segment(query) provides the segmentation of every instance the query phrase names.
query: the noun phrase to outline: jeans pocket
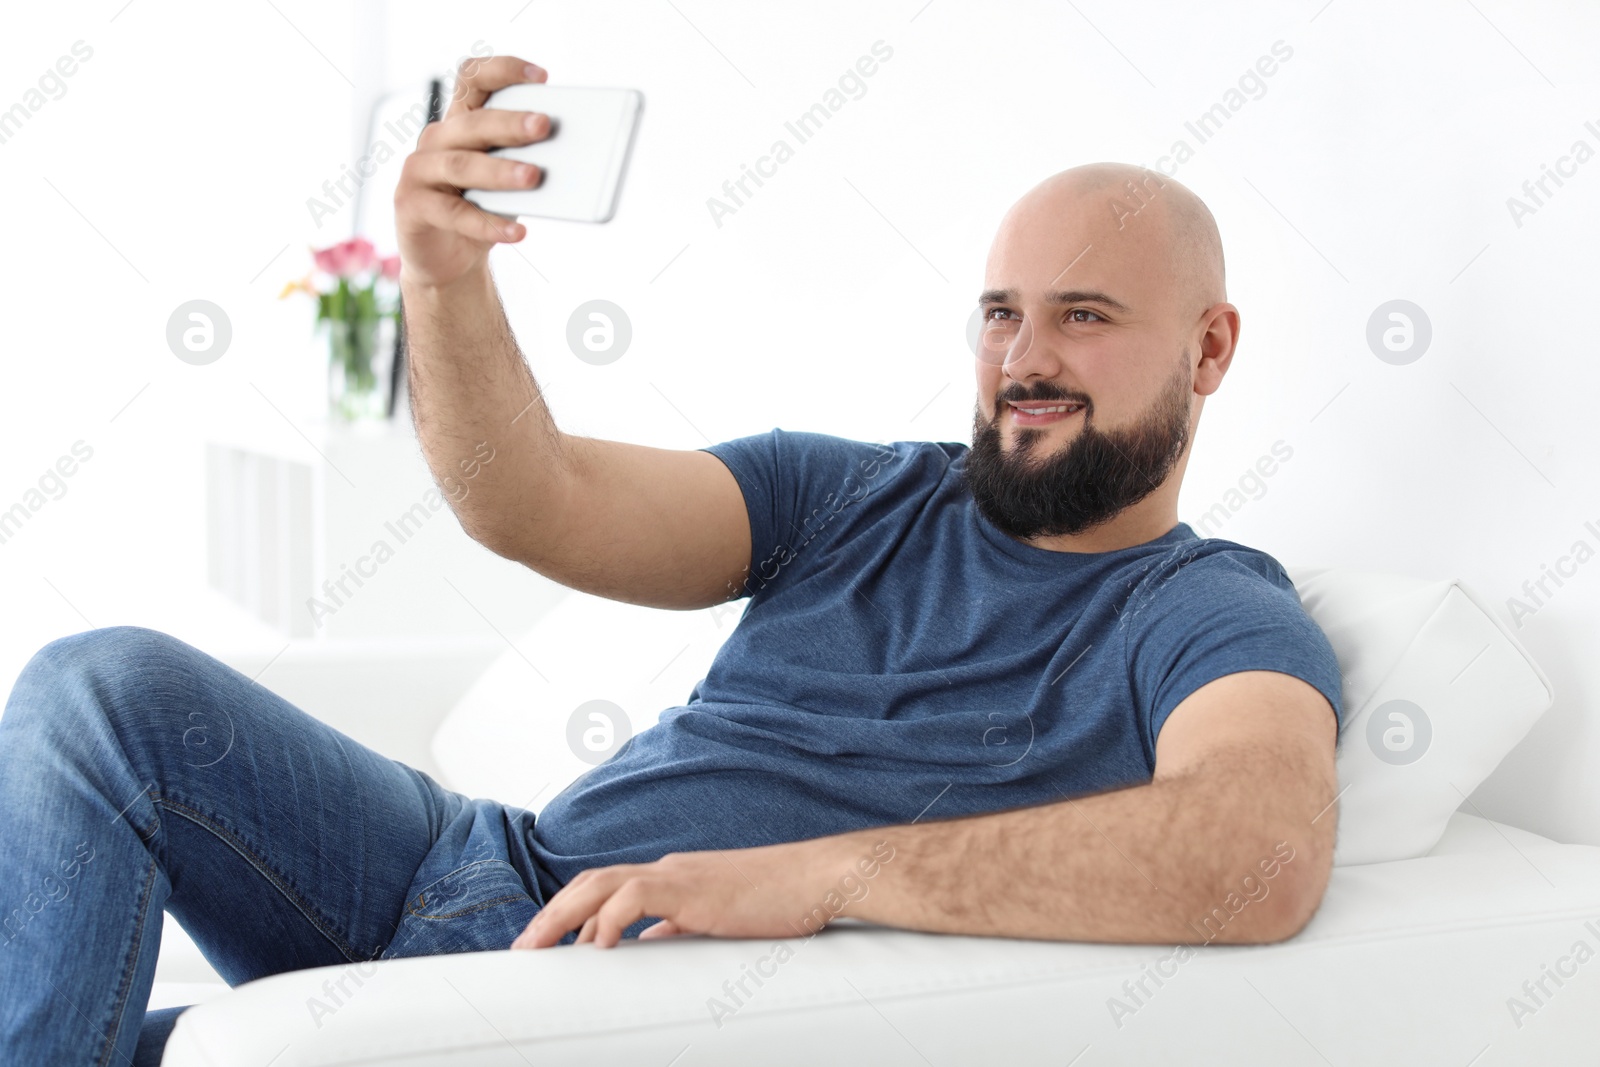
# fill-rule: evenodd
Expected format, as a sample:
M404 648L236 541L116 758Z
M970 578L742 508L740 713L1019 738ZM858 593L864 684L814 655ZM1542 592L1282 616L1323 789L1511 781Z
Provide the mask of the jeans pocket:
M481 860L456 869L427 885L408 900L395 935L382 955L391 958L507 949L539 909L514 867L502 860Z

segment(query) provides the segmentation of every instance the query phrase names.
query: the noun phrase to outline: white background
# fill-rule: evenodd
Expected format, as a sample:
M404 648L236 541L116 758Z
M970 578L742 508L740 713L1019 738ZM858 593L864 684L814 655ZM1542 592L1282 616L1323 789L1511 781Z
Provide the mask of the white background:
M1288 564L1336 564L1462 578L1499 606L1600 523L1595 314L1600 158L1589 162L1518 228L1505 202L1581 138L1600 151L1599 10L1592 4L1482 0L1183 3L813 2L764 6L708 1L358 4L277 0L236 4L109 0L19 8L0 37L0 109L12 106L80 39L95 52L0 150L5 356L0 402L0 511L81 439L95 454L0 552L0 674L9 679L42 642L95 624L155 624L199 643L278 643L204 593L203 443L214 426L256 424L291 448L319 411L322 350L306 298L278 301L279 287L308 268L307 248L349 235L349 210L315 225L305 202L365 151L366 110L378 94L448 71L479 42L545 65L555 83L639 87L647 106L617 218L607 226L535 222L522 245L494 252L494 269L518 337L567 430L685 449L779 426L869 439L969 440L973 366L962 337L997 220L1025 189L1065 166L1104 159L1153 164L1181 137L1197 152L1176 174L1214 210L1227 249L1229 298L1242 309L1242 344L1222 391L1208 401L1179 510L1192 524L1281 438L1294 455L1216 534L1264 549ZM1562 839L1600 843L1595 710L1600 704L1600 559L1586 564L1516 633L1554 680L1558 703L1475 799L1484 812ZM825 128L719 228L706 204L881 39L894 53ZM594 297L619 303L633 320L633 348L601 368L574 359L562 339L570 310ZM206 368L179 363L164 342L168 314L195 297L221 304L234 326L230 352ZM1368 315L1394 297L1416 301L1432 320L1432 347L1408 367L1381 363L1364 340ZM1281 39L1294 54L1206 145L1184 130Z

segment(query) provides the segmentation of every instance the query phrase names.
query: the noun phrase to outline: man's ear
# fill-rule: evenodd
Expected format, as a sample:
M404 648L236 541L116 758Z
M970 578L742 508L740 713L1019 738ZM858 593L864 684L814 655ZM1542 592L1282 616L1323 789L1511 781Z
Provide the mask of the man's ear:
M1201 357L1193 376L1195 392L1203 396L1210 395L1218 389L1230 365L1238 340L1240 325L1240 318L1237 307L1223 301L1208 308L1199 319Z

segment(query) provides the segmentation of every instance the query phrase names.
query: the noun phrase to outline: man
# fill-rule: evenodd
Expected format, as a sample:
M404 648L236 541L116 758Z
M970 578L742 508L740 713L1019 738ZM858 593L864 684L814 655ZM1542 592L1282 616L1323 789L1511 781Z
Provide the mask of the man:
M8 894L0 1006L6 1062L156 1062L172 1013L143 1017L164 909L178 919L229 983L297 968L424 954L693 934L771 938L810 933L840 914L904 928L980 935L1129 942L1270 942L1294 935L1317 909L1331 864L1340 675L1330 647L1272 557L1230 542L1197 538L1174 510L1204 398L1219 388L1238 341L1239 313L1224 297L1222 250L1210 212L1183 186L1135 168L1100 163L1059 173L1030 191L1003 220L985 270L973 445L865 442L778 430L687 452L576 437L557 428L511 335L486 264L493 244L521 239L523 227L476 210L459 188L525 188L539 175L485 150L545 137L546 118L481 107L492 90L546 74L512 57L494 57L465 74L446 119L425 129L395 194L415 419L429 465L443 483L488 444L496 456L454 506L464 529L488 547L573 588L633 603L690 610L748 596L744 617L688 700L553 800L540 815L460 795L353 742L197 651L146 629L99 630L51 643L24 670L0 724L0 868ZM1221 907L1270 870L1271 891L1242 910Z

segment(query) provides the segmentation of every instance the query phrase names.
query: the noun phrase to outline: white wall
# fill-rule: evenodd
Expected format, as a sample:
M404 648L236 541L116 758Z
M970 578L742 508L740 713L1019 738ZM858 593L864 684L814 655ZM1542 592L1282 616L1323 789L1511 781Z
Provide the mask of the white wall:
M1015 197L1050 172L1098 158L1155 164L1180 137L1196 151L1175 173L1209 202L1221 225L1244 342L1223 390L1208 404L1179 512L1194 523L1280 438L1294 454L1215 534L1267 549L1283 560L1459 575L1500 604L1581 538L1600 549L1599 447L1589 413L1600 384L1593 325L1600 159L1589 161L1519 227L1505 202L1581 139L1600 152L1599 13L1590 5L1489 0L1176 3L816 2L775 7L720 2L397 4L361 8L292 1L230 7L109 2L85 10L34 8L0 42L0 108L81 38L95 55L0 151L6 222L7 385L0 393L0 507L7 506L79 438L96 454L0 553L0 666L9 674L39 642L92 621L182 621L161 605L201 584L201 441L207 420L260 418L264 391L297 416L315 410L318 379L306 305L274 300L281 282L303 270L303 246L337 236L313 227L303 201L361 151L356 101L452 65L478 41L545 65L556 83L639 86L647 109L619 213L612 225L536 224L522 246L495 251L496 273L514 325L565 426L575 431L686 449L779 425L874 439L968 439L972 364L961 338L996 222ZM1555 681L1558 704L1474 800L1482 811L1560 838L1600 843L1600 790L1587 769L1597 755L1599 560L1583 565L1516 632ZM894 54L816 137L719 227L706 206L880 39ZM165 348L162 326L174 305L200 295L224 305L235 323L234 351L209 368L182 365ZM562 342L567 314L596 296L621 304L634 322L633 349L609 367L579 363ZM1433 324L1430 350L1405 367L1380 362L1364 340L1372 310L1395 297L1420 304ZM1280 40L1293 54L1205 145L1185 129Z

